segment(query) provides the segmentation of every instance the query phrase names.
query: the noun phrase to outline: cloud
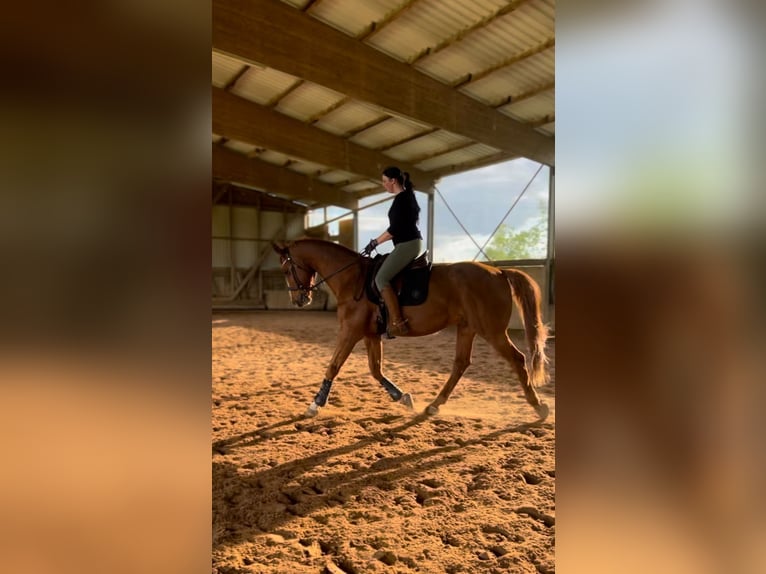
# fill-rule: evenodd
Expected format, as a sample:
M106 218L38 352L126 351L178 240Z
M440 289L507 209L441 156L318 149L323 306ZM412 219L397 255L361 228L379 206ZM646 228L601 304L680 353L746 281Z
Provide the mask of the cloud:
M455 233L462 230L447 206L455 212L463 225L472 233L491 233L529 183L529 187L505 220L506 224L515 227L529 218L538 216L541 202L547 207L548 193L548 169L544 168L534 176L540 165L528 160L515 160L445 178L438 186L438 191L435 203L435 233Z
M468 261L473 260L479 249L467 235L435 235L434 242L434 252L432 255L434 262L447 262ZM486 241L488 234L472 236L480 246ZM482 260L483 256L476 258Z

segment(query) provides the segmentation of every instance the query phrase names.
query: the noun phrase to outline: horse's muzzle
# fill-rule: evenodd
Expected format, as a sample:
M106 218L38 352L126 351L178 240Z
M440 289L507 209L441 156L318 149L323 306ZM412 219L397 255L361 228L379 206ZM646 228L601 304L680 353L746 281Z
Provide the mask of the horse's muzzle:
M311 302L311 294L301 291L297 299L294 298L292 302L296 307L301 308L307 305Z

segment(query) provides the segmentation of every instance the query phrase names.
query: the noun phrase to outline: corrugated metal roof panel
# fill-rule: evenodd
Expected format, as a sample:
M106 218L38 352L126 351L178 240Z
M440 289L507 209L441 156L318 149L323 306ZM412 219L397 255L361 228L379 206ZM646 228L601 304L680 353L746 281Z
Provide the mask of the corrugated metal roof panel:
M221 88L228 84L229 81L237 75L246 64L240 60L218 53L212 51L212 85Z
M281 99L275 109L278 111L298 119L305 121L340 101L345 97L343 95L335 91L318 85L314 83L307 82L302 85Z
M351 101L339 107L323 117L314 124L316 127L337 135L344 135L352 131L359 126L381 118L386 115L382 110L361 103L357 101Z
M449 38L494 12L503 5L502 0L426 0L415 3L413 7L368 40L369 44L386 53L402 61L409 61L427 48L437 45L445 39Z
M508 96L514 93L521 93L521 90L508 84L505 77L501 78L497 76L497 72L478 81L472 84L467 84L458 90L464 94L473 98L487 105L493 105L506 100Z
M308 0L280 0L283 2L292 6L296 8L302 9L308 2Z
M537 0L530 3L530 9L537 13L535 17L541 21L548 21L555 22L556 4L556 0ZM555 28L555 23L554 23L551 29Z
M496 102L515 93L523 93L552 80L555 75L555 51L553 47L509 67L498 70L492 74L473 83L462 86L461 91L477 99L488 102Z
M516 10L467 35L460 41L445 49L423 59L415 67L447 83L451 84L470 73L478 73L488 69L514 56L539 45L555 35L554 21L541 11L536 3L522 5ZM520 20L525 23L519 25Z
M349 181L357 181L358 176L352 173L346 171L338 170L333 170L322 175L318 179L326 183L333 184Z
M538 131L547 135L553 136L555 133L555 121L536 129Z
M294 76L269 68L252 68L238 80L231 93L263 105L272 101L285 92L298 81Z
M554 36L555 32L555 20L539 10L535 2L531 2L522 5L516 10L494 21L480 32L472 36L470 39L483 46L484 51L496 53L504 52L508 55L531 48Z
M467 138L444 130L441 130L436 132L396 146L384 152L395 160L406 161L412 158L430 156L441 151L445 151L457 145L471 141Z
M349 141L373 149L378 149L414 135L424 131L428 128L421 124L395 117L392 117L387 120L379 124L373 126L352 137Z
M363 181L356 182L343 187L342 189L347 192L351 193L366 192L374 190L378 190L382 187L380 183L374 183L370 181L366 180L361 180Z
M371 22L377 22L383 19L386 15L399 8L404 0L366 0L362 3L358 0L325 0L310 8L309 12L311 16L349 35L356 37L365 31Z
M493 155L501 150L482 144L476 144L474 145L441 155L418 163L416 167L425 170L432 170L451 165L457 165L476 160Z
M555 99L553 91L548 91L521 101L517 103L513 103L497 108L500 112L504 113L512 117L528 121L552 113L555 109Z
M288 168L293 171L300 173L304 175L316 176L326 168L324 165L312 162L301 160L296 160L289 164Z
M225 147L242 154L248 154L252 152L256 149L256 146L248 143L237 140L227 140L223 145Z
M290 157L282 153L271 150L266 150L258 154L258 159L265 161L272 164L279 165L283 165L290 161Z

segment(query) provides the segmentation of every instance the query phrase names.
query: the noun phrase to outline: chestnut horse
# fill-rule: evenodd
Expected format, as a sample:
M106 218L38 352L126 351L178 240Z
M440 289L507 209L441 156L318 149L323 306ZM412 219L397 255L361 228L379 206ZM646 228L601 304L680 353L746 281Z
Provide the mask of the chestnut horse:
M547 380L545 346L548 330L541 320L539 287L530 276L519 270L498 268L475 262L460 262L448 264L433 264L427 299L422 305L404 306L401 311L408 321L409 331L405 337L414 337L432 334L452 325L457 327L456 352L451 374L445 385L427 409L428 414L437 414L439 406L445 403L466 369L470 365L474 338L478 335L487 341L516 371L527 401L536 411L542 421L547 417L550 408L537 396L536 387ZM319 408L326 404L333 381L357 342L364 337L371 374L388 392L392 399L412 408L412 399L381 373L382 342L377 327L378 306L369 301L364 292L364 284L371 259L333 242L315 239L300 239L287 243L274 243L273 248L278 253L293 304L301 308L311 302L312 292L325 281L337 299L337 313L340 326L336 347L319 391L306 412L306 416L316 416ZM510 340L507 331L514 299L521 310L529 356L525 357ZM323 278L320 282L315 281L317 273Z

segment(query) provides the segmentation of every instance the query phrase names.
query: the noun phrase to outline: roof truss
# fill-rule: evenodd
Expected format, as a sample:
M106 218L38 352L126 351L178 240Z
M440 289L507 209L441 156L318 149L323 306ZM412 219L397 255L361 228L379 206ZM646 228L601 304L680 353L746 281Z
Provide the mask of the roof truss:
M278 0L213 0L213 45L215 50L250 62L264 64L411 118L419 120L505 151L551 165L554 161L554 140L534 129L501 113L385 54L324 24ZM390 89L390 77L400 78L397 90ZM337 67L343 62L341 74Z
M354 209L358 206L356 196L318 180L261 160L251 158L218 145L212 145L212 176L275 193L278 193L311 203L319 203L325 205L334 205Z
M393 158L349 141L269 108L239 97L218 88L212 88L213 132L228 138L281 152L286 155L329 166L333 168L358 174L377 181L384 168L394 163L409 173L423 191L430 190L433 182L432 176L405 162L396 162Z

